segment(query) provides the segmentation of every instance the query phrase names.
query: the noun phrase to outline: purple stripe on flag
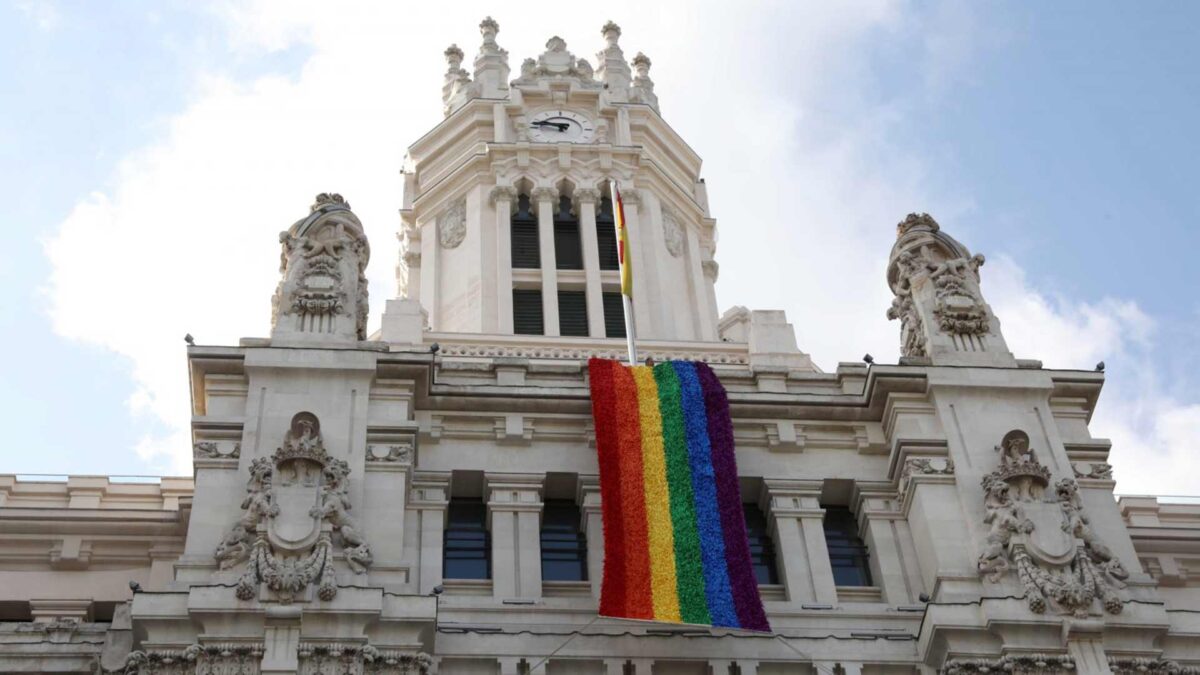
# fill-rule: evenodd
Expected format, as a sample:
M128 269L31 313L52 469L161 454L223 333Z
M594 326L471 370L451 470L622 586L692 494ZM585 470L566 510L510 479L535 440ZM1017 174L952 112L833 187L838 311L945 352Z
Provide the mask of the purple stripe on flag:
M749 630L770 631L770 627L764 612L753 570L745 527L745 516L740 494L728 398L717 376L707 364L697 361L695 368L704 396L713 468L715 475L718 506L724 539L724 547L731 591L740 626Z

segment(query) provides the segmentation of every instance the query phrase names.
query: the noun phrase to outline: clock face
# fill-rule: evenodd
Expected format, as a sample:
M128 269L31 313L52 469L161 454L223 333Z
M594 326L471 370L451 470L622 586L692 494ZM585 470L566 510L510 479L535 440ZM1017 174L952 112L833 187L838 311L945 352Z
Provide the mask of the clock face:
M563 110L550 110L539 113L531 118L529 130L530 139L537 142L555 143L559 142L588 143L594 138L595 126L587 117L571 111Z

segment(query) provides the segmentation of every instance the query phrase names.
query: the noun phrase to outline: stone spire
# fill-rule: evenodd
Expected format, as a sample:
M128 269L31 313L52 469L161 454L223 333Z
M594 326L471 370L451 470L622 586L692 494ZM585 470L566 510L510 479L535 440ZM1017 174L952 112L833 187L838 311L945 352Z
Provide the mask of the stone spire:
M887 272L888 283L895 296L887 314L888 318L901 321L901 355L910 358L928 358L934 365L972 365L1015 366L1016 362L1006 345L997 319L983 297L980 286L979 268L985 263L983 255L972 255L966 247L942 231L936 221L927 214L912 213L897 225L897 240L892 249Z
M654 91L654 84L649 75L651 60L640 51L633 59L633 65L637 74L629 90L629 102L645 103L661 114L658 103L658 99Z
M447 70L445 74L442 95L445 115L448 115L468 99L473 84L467 71L461 67L464 56L463 51L455 44L451 44L444 52L447 64Z
M280 235L281 247L280 280L272 301L272 341L276 343L321 344L365 340L368 311L368 294L365 270L369 260L370 249L361 223L344 198L337 193L322 193L317 196L308 216L298 221Z
M476 86L475 95L487 98L501 98L507 93L509 76L508 53L496 43L496 36L499 31L499 24L489 15L479 25L482 38L481 48L474 61L474 78Z
M609 99L615 102L624 102L628 100L631 72L628 64L618 43L621 33L621 29L616 23L609 21L603 27L601 32L606 42L606 47L597 54L598 67L596 73L597 78L606 85Z

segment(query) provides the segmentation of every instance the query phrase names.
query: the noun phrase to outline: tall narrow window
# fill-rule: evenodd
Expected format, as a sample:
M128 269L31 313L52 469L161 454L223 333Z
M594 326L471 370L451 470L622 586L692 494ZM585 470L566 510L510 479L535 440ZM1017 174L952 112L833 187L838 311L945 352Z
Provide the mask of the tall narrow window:
M581 516L579 508L572 500L546 500L543 511L540 540L541 544L541 560L543 581L584 581L588 580L587 569L587 547L586 538L580 530Z
M617 252L617 242L612 202L609 197L602 197L596 217L596 225L600 270L619 270L619 264Z
M513 322L515 334L538 335L544 335L544 328L542 295L541 290L513 289Z
M554 217L554 233L556 264L557 269L566 270L583 270L579 221L571 211L571 201L569 197L561 196L559 202L559 208Z
M606 337L611 338L626 338L622 294L618 292L603 292L602 297Z
M480 498L452 498L448 506L447 513L447 522L444 539L444 565L443 576L448 579L491 579L490 556L490 535L487 529L486 506Z
M751 559L757 583L762 584L779 584L774 545L769 533L766 518L756 504L743 504Z
M824 521L824 531L833 571L836 586L872 586L872 580L870 575L868 549L858 534L855 516L846 506L822 506L825 510Z
M536 269L540 267L540 255L537 218L535 214L531 212L531 204L529 196L525 194L520 194L517 201L517 212L511 216L510 232L512 267L524 269Z
M585 291L564 291L560 290L558 293L560 336L589 336L589 331Z

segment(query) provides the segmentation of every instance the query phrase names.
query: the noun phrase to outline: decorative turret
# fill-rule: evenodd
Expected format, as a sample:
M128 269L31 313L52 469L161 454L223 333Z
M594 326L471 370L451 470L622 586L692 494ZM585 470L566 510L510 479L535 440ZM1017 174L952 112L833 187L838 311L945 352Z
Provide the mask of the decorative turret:
M466 70L461 67L464 55L461 49L455 44L451 44L444 53L448 66L447 71L444 76L443 95L444 114L448 115L472 97L475 86Z
M318 194L309 215L280 234L281 250L280 280L272 301L272 341L281 342L316 343L364 341L368 309L368 294L365 270L370 254L369 245L361 223L342 196L335 193Z
M654 84L649 75L651 60L640 51L632 61L637 74L629 91L628 101L635 103L645 103L657 112L661 112L658 105L658 99L654 91Z
M496 36L499 31L499 25L490 15L481 22L479 27L483 40L479 52L474 61L474 79L476 87L475 95L487 98L501 98L507 93L509 76L508 53L496 43Z
M966 247L940 230L938 223L927 214L913 213L897 225L897 239L890 254L887 278L895 297L887 313L888 318L901 320L901 355L910 358L929 358L935 365L975 365L1016 366L1015 360L1008 350L997 319L983 298L980 287L979 269L984 263L983 255L972 255Z
M618 43L621 33L620 26L609 20L603 27L601 32L606 42L606 47L597 54L598 67L597 72L598 79L606 85L609 100L616 102L624 102L628 100L627 93L630 84L631 74L629 66Z

